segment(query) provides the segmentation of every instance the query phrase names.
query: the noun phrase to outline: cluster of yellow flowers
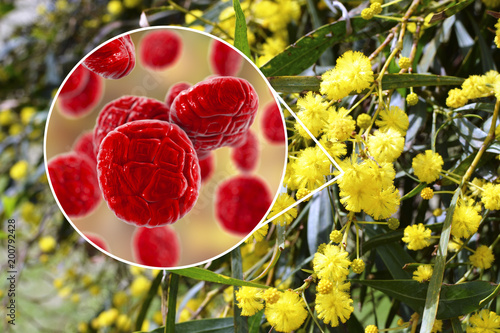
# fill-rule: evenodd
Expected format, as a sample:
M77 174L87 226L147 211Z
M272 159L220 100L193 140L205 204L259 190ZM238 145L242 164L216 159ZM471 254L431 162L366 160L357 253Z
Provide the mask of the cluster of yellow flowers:
M446 103L447 106L453 108L458 108L464 106L469 100L474 99L491 96L494 96L498 99L500 99L500 76L498 72L494 70L492 70L483 75L472 75L463 82L461 89L457 88L450 90Z
M352 305L353 301L349 295L350 283L346 281L350 266L355 273L362 273L364 269L363 260L357 259L351 262L348 258L348 253L341 246L331 243L321 245L313 258L313 275L303 286L294 290L289 289L281 291L275 288L262 289L254 287L242 287L236 293L236 300L243 316L251 316L264 309L264 313L270 325L278 332L290 332L299 328L308 316L307 306L304 300L300 295L304 290L310 286L311 281L316 281L316 293L315 308L318 318L335 328L340 322L345 323L349 318L354 309ZM339 232L334 230L330 239L336 239Z
M300 2L289 0L279 0L275 1L267 0L259 1L241 1L241 6L247 22L247 38L250 46L257 50L259 55L257 62L259 65L263 65L286 48L290 43L287 26L291 22L297 22L301 13ZM216 35L233 44L236 21L236 17L233 5L229 5L220 12L218 19L218 25L212 29L211 33ZM196 10L191 10L186 16L186 24L192 28L204 31L206 27L196 24L196 17L201 17L203 12ZM258 38L264 36L266 38Z

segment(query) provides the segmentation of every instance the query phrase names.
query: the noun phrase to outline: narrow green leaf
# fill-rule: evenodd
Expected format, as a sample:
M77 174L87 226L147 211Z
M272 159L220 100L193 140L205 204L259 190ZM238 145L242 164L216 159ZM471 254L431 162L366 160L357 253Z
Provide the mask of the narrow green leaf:
M175 327L175 333L183 333L187 332L192 333L234 333L234 328L233 319L231 316L226 318L215 318L199 320L189 321L177 324ZM148 333L163 333L165 328L162 326ZM146 333L144 332L134 332L137 333Z
M441 234L440 241L437 250L437 254L435 259L434 270L429 285L426 297L425 308L423 315L421 328L420 332L423 333L431 331L438 312L438 306L446 261L447 249L451 231L451 222L456 205L462 189L458 187L451 201L446 213L446 216ZM449 318L457 316L451 315Z
M466 147L470 145L475 149L478 150L480 149L485 139L486 139L487 133L482 129L473 124L470 120L466 119L465 116L460 118L454 118L452 123L458 130L459 140L462 145ZM489 145L486 151L491 153L500 154L500 146L497 142Z
M479 111L483 111L491 113L493 113L495 105L495 103L487 103L479 102L477 103L471 103L459 108L454 109L453 112L461 112L468 111L466 112Z
M402 247L402 246L394 242L393 243L379 244L376 249L377 253L384 263L388 269L390 273L394 279L410 279L411 275L406 271L402 268L408 263L414 262L414 260ZM371 227L366 227L366 232L369 237L373 237L377 235L377 232ZM385 233L381 228L379 233Z
M457 318L452 318L451 321L452 328L454 333L463 333L462 326L460 320Z
M234 333L234 325L232 316L226 318L219 318L190 321L182 323L176 325L176 333L183 333L187 332L194 333Z
M262 310L251 316L248 320L248 332L251 333L259 333L259 330L262 319L264 312L264 310Z
M251 60L251 55L247 35L247 29L246 20L240 4L239 0L233 0L233 5L235 13L236 20L235 27L235 35L234 46L246 55Z
M135 328L136 330L140 330L149 308L153 299L157 296L158 288L160 285L163 276L163 272L161 271L160 271L152 282L149 290L143 302L135 324Z
M332 229L333 219L330 199L326 188L313 196L308 218L307 229L307 241L310 254L314 254L321 243L329 243L329 235Z
M346 36L346 21L338 21L321 27L307 34L288 47L282 52L265 64L260 68L265 76L290 75L297 75L315 63L326 49L340 42L351 42L362 38L366 38L390 29L395 25L395 21L389 21L365 20L360 17L351 18L352 34Z
M233 319L234 323L234 333L244 333L248 332L248 326L247 317L241 315L241 309L237 305L236 297L236 293L240 288L233 288L233 309L234 315ZM241 253L239 246L231 252L231 272L232 278L243 280L242 261Z
M434 14L429 22L431 25L454 15L474 2L474 0L464 0L466 1L461 1L449 7L443 11Z
M261 284L245 281L233 278L220 274L202 268L196 267L190 267L192 268L187 268L175 270L171 271L182 276L199 280L227 285L238 286L245 286L263 288L268 288L270 287Z
M480 305L483 306L491 301L495 298L500 294L500 284L499 284L492 293L485 298L486 299L481 300Z
M461 85L465 79L457 77L436 75L428 74L385 74L382 80L382 88L385 90L400 88L431 86L454 85ZM319 76L272 76L267 78L275 90L279 92L290 93L298 93L304 91L314 91L319 92L321 79ZM369 92L367 90L361 93Z
M401 201L411 198L420 193L427 185L427 183L419 183L414 189L404 195L401 199Z
M473 281L460 284L452 285L443 284L437 314L437 319L448 319L464 315L468 313L472 312L481 307L480 302L485 296L489 294L495 289L495 285L486 281ZM429 285L428 283L422 283L412 280L351 280L351 282L369 286L382 292L387 295L403 302L419 313L424 312ZM429 329L423 332L430 332Z
M372 249L384 244L387 244L400 241L404 234L403 228L393 231L381 233L376 236L372 237L363 243L363 251L366 252L370 251ZM426 225L426 229L427 228L434 232L442 230L443 223L437 223L435 224ZM351 257L354 258L355 254L354 252Z
M281 251L285 249L286 233L286 226L284 225L279 224L276 226L277 238L277 239L279 251Z
M16 7L12 4L8 3L1 3L0 6L0 17L4 16L15 8Z
M165 332L168 333L175 333L175 323L176 311L177 297L179 281L179 275L174 273L170 273L170 280L168 296L168 309L166 321L166 325Z

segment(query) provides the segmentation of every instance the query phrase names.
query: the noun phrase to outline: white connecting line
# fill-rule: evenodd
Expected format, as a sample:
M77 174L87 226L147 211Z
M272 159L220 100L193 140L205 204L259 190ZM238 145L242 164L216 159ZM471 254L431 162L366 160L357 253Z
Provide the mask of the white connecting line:
M283 99L279 95L275 94L276 97L280 102L303 128L306 132L313 140L322 151L328 158L335 167L340 171L339 175L308 194L302 198L280 212L271 218L265 221L257 226L259 227L272 221L278 217L284 214L291 209L295 207L302 202L308 199L313 195L336 181L340 177L344 174L344 172L339 165L312 134L309 130L291 109Z

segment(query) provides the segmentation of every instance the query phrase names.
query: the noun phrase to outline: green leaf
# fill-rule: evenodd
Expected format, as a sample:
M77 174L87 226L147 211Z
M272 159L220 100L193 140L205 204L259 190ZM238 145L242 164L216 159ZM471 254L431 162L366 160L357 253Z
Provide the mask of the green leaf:
M297 75L315 63L324 51L330 47L340 42L351 42L360 39L369 37L381 32L386 31L394 26L396 22L390 21L365 20L360 17L351 18L352 34L346 36L346 21L339 21L326 25L314 30L302 37L260 68L265 76L290 75Z
M233 319L234 323L234 332L237 333L242 332L240 333L248 332L248 326L247 317L241 316L241 309L237 306L236 293L239 288L233 288L233 309L234 315ZM241 252L239 246L231 252L231 274L233 278L238 279L242 279L243 277Z
M480 29L475 20L470 13L467 13L471 19L469 21L473 28L474 32L477 37L477 42L476 44L479 48L480 52L481 64L483 72L485 73L490 70L496 70L496 66L492 54L490 46L486 42L482 34L481 33Z
M251 333L259 333L259 330L264 312L264 310L261 310L252 316L248 318L248 332Z
M234 46L246 55L250 60L251 58L250 49L247 36L247 27L245 17L240 4L239 0L233 0L233 5L235 13L236 18L235 29L235 35Z
M421 332L430 332L440 308L438 308L438 303L440 299L442 284L446 262L448 244L451 232L451 224L457 202L458 199L461 193L461 187L458 187L455 191L454 195L447 210L445 219L441 233L439 244L436 250L437 254L435 258L433 274L429 283L429 288L426 295L425 308L422 318ZM451 316L448 318L455 317L457 316Z
M453 118L452 124L458 129L457 133L459 136L459 140L461 144L465 147L470 146L477 150L480 149L488 134L480 128L475 125L469 120L465 118L461 117L462 118ZM486 151L492 153L496 154L500 154L500 146L497 142L489 145Z
M460 320L457 318L452 318L451 321L452 328L454 333L463 333L462 326Z
M402 247L402 246L394 242L391 243L381 244L376 247L377 253L384 263L395 280L396 279L410 279L411 275L406 271L402 268L408 263L414 262L414 260ZM366 232L369 237L373 237L377 235L377 232L373 228L367 227ZM386 233L380 229L379 233Z
M443 11L434 14L429 22L432 25L436 23L454 15L474 2L474 0L464 0L466 1L461 1L449 7Z
M404 234L404 229L399 229L385 233L381 233L376 236L372 237L368 240L363 243L363 251L366 252L381 245L386 244L392 243L400 241ZM442 229L443 223L434 223L436 224L431 224L424 226L434 232L440 231ZM355 253L352 254L354 259Z
M142 305L136 321L135 328L136 330L140 330L149 308L153 299L153 298L157 297L157 292L161 282L163 275L163 271L160 271L152 282L150 288L146 297L142 303Z
M233 318L228 316L227 318L217 318L198 320L184 322L179 324L175 325L175 333L183 333L187 332L192 333L233 333L234 329ZM165 326L162 326L148 333L164 333ZM142 332L135 332L138 333L144 333Z
M500 284L499 284L492 293L485 298L486 299L481 300L480 305L483 306L491 301L497 297L500 293Z
M182 276L199 280L227 285L238 286L245 286L261 288L269 288L269 286L264 285L256 283L245 281L233 278L220 274L202 268L196 267L190 267L192 268L187 268L175 270L171 271Z
M486 281L473 281L460 284L452 285L443 284L437 312L437 319L448 319L464 315L474 311L481 307L480 301L495 289L495 285ZM369 286L382 292L387 295L403 302L417 312L421 313L424 309L429 283L422 283L412 280L351 280L351 282Z
M329 243L329 235L332 229L333 221L332 211L330 199L328 193L328 187L313 196L309 212L307 227L307 240L309 251L312 255L316 252L318 247L321 243Z
M4 16L15 8L13 4L7 3L0 3L0 17Z
M285 249L286 233L286 226L284 225L278 224L276 227L277 239L279 250L280 251L284 250Z
M382 88L385 90L400 88L431 86L456 85L461 85L464 80L463 78L448 76L444 76L428 74L406 74L385 74L382 80ZM303 91L314 91L319 92L320 88L321 77L317 76L273 76L268 78L270 83L276 91L287 93L299 93ZM369 92L367 90L361 93Z
M170 273L170 281L168 295L168 309L166 321L166 328L165 333L175 333L175 323L176 311L177 297L179 281L179 275L174 273Z
M404 195L401 199L401 201L411 198L418 194L426 187L427 187L427 183L419 183L414 189Z
M476 103L471 103L459 108L454 109L453 112L461 112L468 111L466 112L477 111L483 111L491 113L493 113L495 105L495 103L488 103L478 102Z

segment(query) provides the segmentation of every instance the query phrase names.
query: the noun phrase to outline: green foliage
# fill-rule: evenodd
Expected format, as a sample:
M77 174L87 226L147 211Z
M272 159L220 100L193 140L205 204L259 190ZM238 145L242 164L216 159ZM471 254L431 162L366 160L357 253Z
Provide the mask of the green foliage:
M18 277L19 327L21 331L144 332L269 332L272 328L263 309L248 317L242 316L234 292L242 287L253 287L263 291L276 287L280 292L290 289L303 296L312 311L297 331L362 332L367 325L376 324L379 329L394 328L398 318L421 332L430 332L436 319L444 319L444 332L465 332L469 316L483 308L499 312L498 211L484 208L475 179L497 185L500 147L495 131L499 106L497 94L471 99L458 108L447 105L448 91L461 86L470 75L483 75L499 68L499 52L494 42L499 14L474 1L401 1L387 6L370 21L358 16L370 2L343 1L330 8L321 0L296 1L296 8L287 1L202 1L150 2L117 1L122 7L118 14L109 14L106 2L84 1L80 3L56 1L38 9L41 14L33 22L17 25L1 46L0 65L0 162L1 217L0 244L7 249L8 234L5 220L15 218ZM399 230L389 231L385 218L378 219L365 212L346 209L345 195L336 183L297 206L298 216L289 226L272 225L264 241L243 243L229 254L198 266L164 272L131 268L89 248L60 213L44 176L43 133L54 93L70 70L87 52L106 39L139 26L141 12L151 26L170 24L196 27L227 40L257 64L270 83L296 115L286 113L290 164L305 150L318 144L295 133L296 117L302 110L296 101L309 91L319 94L322 74L336 67L336 60L348 50L357 50L369 57L375 80L368 90L352 91L340 101L321 98L336 110L345 107L354 121L361 113L380 120L379 110L398 105L410 119L403 152L392 164L396 172L392 183L399 192L397 215L401 224ZM364 273L347 275L354 310L347 321L334 328L320 320L316 306L319 278L313 262L333 229L341 230L349 259L362 258L366 266ZM456 247L451 232L454 208L460 198L471 198L482 217L477 232ZM377 161L377 167L383 167L367 146L378 125L373 121L368 134L357 126L346 141L346 156L335 157ZM422 183L415 174L412 159L427 150L439 153L445 161L438 181ZM429 247L411 251L402 240L407 226L423 223L434 235ZM471 266L470 256L479 245L491 246L496 260L488 270ZM412 269L421 264L431 264L434 270L430 283L412 281ZM5 21L18 7L18 3L0 4L0 17ZM38 242L46 236L55 238L56 250L44 253ZM11 170L18 161L28 161L26 175L12 177ZM103 315L116 308L124 322L103 320ZM401 69L397 62L402 55L411 59L411 72ZM428 186L435 191L433 200L422 200L421 191ZM418 104L410 107L404 100L411 92L418 94ZM22 109L33 106L35 115L23 120ZM187 24L186 15L196 10L199 18ZM423 320L410 323L412 311ZM287 194L296 195L296 189L288 185ZM324 180L335 176L333 165ZM113 298L124 294L124 304Z

